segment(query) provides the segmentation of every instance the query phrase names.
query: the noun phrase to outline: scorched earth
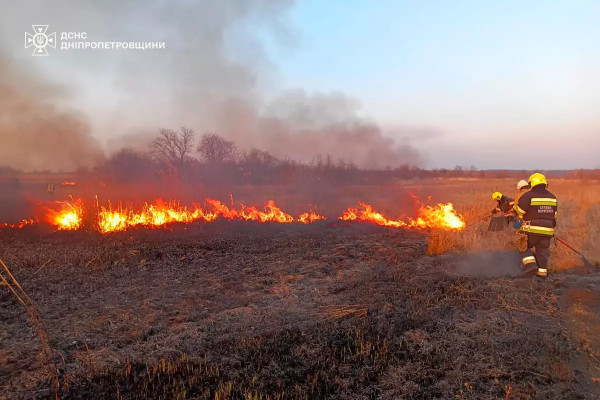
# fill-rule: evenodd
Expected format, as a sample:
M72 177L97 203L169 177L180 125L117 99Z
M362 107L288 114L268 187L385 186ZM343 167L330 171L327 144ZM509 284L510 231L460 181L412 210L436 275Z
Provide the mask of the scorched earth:
M598 280L594 275L554 274L546 281L514 277L511 268L496 268L484 279L464 271L465 257L426 255L429 231L391 228L355 221L316 221L310 225L218 220L210 224L175 225L171 230L132 229L107 235L92 231L45 232L42 225L2 231L0 240L3 259L37 306L45 324L59 374L60 398L129 398L272 399L317 398L361 399L500 398L592 398L599 395L596 380L600 373L595 351L598 347ZM35 327L12 294L0 286L0 393L6 398L48 398L53 386ZM508 263L512 255L499 253Z

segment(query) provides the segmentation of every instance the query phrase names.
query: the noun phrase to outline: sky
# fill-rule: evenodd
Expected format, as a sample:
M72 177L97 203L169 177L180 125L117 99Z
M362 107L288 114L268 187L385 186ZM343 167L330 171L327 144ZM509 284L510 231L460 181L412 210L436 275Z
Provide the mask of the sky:
M481 168L600 168L600 1L396 1L392 0L328 2L326 9L319 0L306 0L296 4L291 14L299 39L294 52L269 45L270 56L279 68L283 81L290 86L300 86L310 90L341 90L360 100L366 113L385 126L409 125L430 127L439 133L414 143L425 152L430 166L474 165Z
M335 152L343 142L362 141L346 152L357 159L364 142L365 162L381 159L420 160L421 166L432 168L476 167L480 169L549 169L600 168L600 1L507 0L503 1L382 1L265 0L177 1L154 0L123 3L115 0L86 1L0 0L0 57L24 74L19 79L44 82L59 87L58 94L41 100L41 105L66 108L83 121L68 127L89 126L89 135L105 150L140 141L155 127L186 125L206 127L248 146L255 142L282 156L303 146ZM23 32L40 23L49 24L53 31L87 31L90 40L125 40L166 41L166 49L160 52L106 51L62 51L51 48L49 57L33 57L23 45ZM320 140L334 126L343 124L332 140ZM271 129L278 133L270 136L259 132ZM381 149L395 146L391 153Z

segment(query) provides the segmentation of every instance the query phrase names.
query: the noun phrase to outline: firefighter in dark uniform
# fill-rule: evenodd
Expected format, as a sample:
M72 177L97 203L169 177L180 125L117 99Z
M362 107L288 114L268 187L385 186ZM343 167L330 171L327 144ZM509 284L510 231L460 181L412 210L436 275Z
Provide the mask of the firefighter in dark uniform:
M489 231L501 231L507 228L512 220L513 216L513 199L506 196L499 192L494 192L492 195L492 199L496 200L496 206L490 213L491 219L488 228Z
M492 199L497 201L496 206L491 212L491 215L495 214L499 212L505 213L505 214L511 211L513 207L513 199L506 196L499 192L494 192L492 195Z
M557 210L557 200L555 196L547 190L548 183L546 177L540 173L535 173L529 177L530 191L522 195L514 206L515 211L522 220L522 223L519 229L527 235L527 248L522 254L522 264L525 274L530 274L534 273L539 276L544 277L547 275L549 256L549 248L556 224Z

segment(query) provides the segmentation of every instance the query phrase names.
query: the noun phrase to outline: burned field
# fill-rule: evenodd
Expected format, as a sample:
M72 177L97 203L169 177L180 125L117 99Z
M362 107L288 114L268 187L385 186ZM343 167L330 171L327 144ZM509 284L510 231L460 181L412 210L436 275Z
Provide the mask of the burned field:
M380 227L369 224L319 221L309 225L264 224L248 222L220 221L210 224L175 225L172 230L134 230L107 235L84 231L47 233L36 227L4 231L0 235L1 256L36 304L45 323L59 372L61 398L122 398L126 399L171 398L225 399L352 398L443 398L593 398L598 396L599 280L593 276L558 272L546 280L500 276L483 278L461 273L450 257L426 255L429 232ZM6 287L0 287L0 398L47 398L53 390L44 361L37 333L21 306ZM494 269L493 262L479 268Z

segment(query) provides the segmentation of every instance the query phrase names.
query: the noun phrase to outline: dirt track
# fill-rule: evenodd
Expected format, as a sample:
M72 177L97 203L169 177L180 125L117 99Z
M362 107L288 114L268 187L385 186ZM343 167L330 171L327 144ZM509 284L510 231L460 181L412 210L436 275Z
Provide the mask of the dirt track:
M106 236L84 232L50 234L27 231L0 233L0 254L37 305L46 323L61 372L64 398L157 398L249 398L361 398L470 399L495 398L597 398L599 376L600 277L558 273L545 280L498 276L494 258L483 258L480 275L470 262L467 270L454 257L426 257L426 234L358 224L316 223L310 226L266 225L224 222L165 231L139 231ZM45 398L51 386L44 371L36 334L24 312L5 287L0 287L0 392L7 398Z

